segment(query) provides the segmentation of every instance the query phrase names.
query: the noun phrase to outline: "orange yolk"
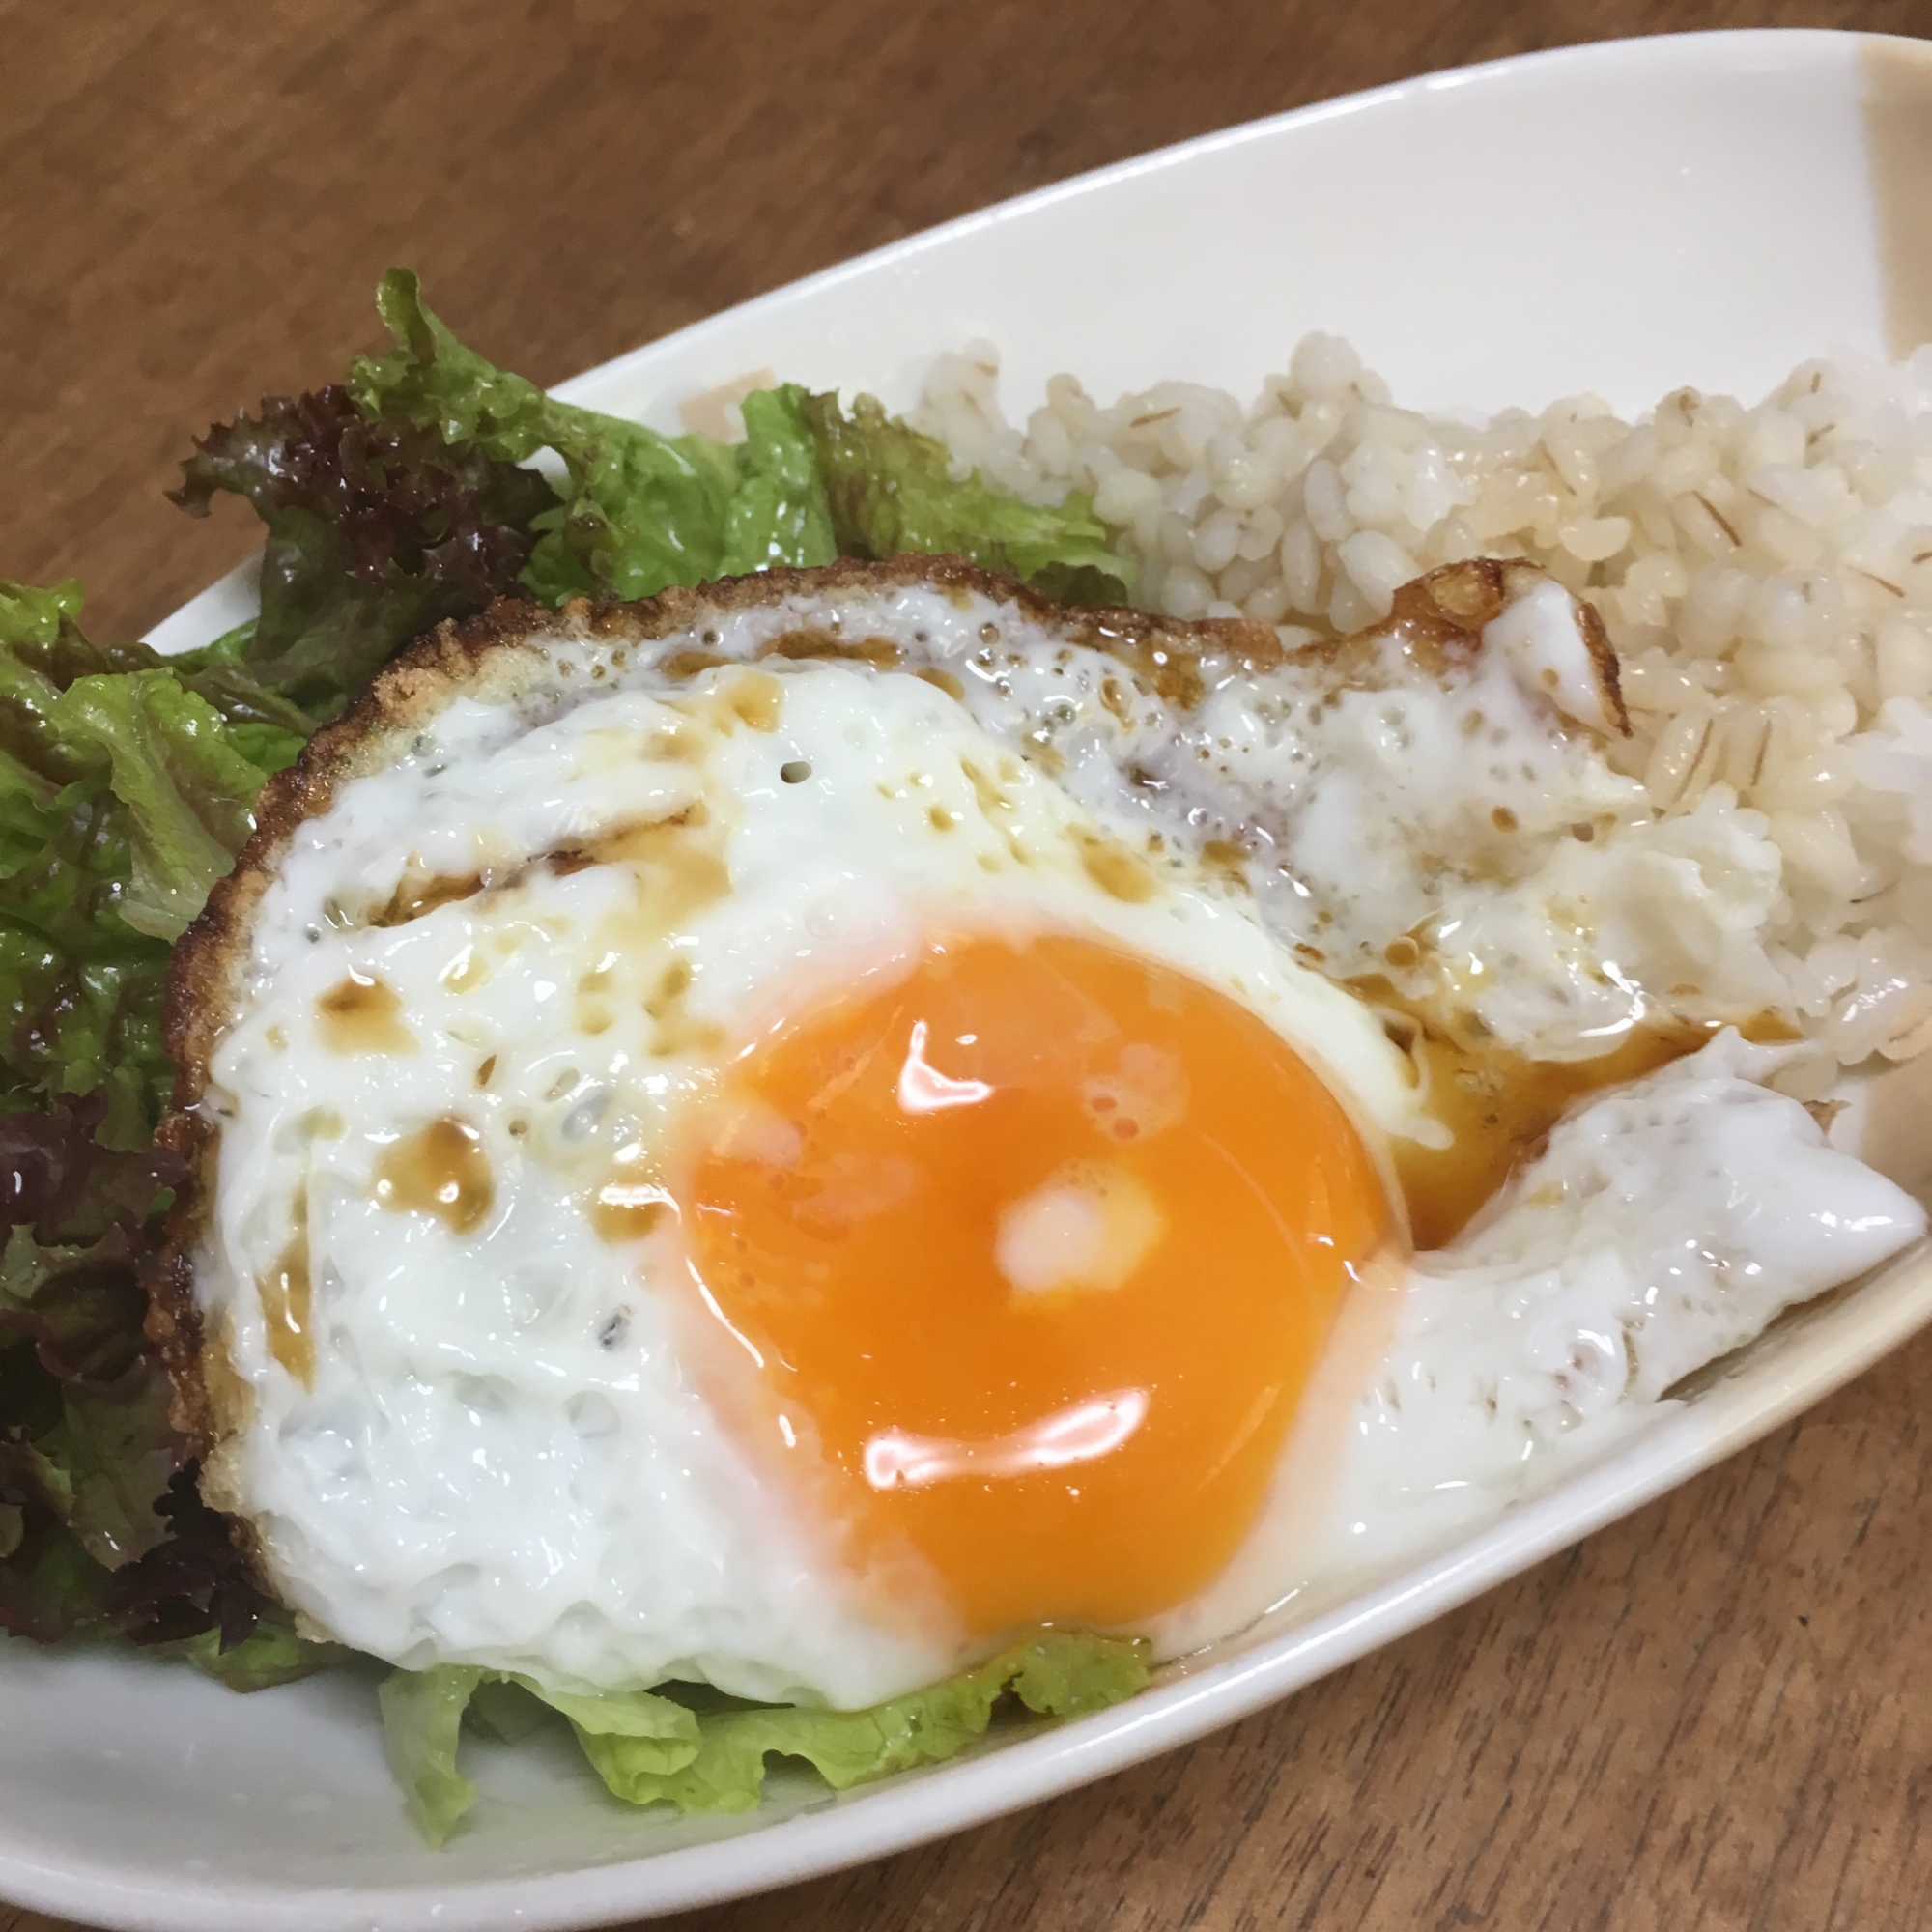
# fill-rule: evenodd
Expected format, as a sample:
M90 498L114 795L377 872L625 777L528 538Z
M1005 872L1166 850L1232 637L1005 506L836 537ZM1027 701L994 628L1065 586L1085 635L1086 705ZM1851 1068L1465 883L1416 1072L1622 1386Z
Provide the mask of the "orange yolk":
M1184 1601L1225 1567L1255 1519L1303 1386L1350 1280L1394 1231L1375 1164L1334 1094L1275 1031L1232 999L1179 973L1081 938L936 943L894 984L831 1004L736 1061L686 1197L693 1264L708 1307L761 1362L750 1415L765 1451L834 1506L864 1552L916 1550L970 1631L985 1634L1036 1619L1128 1624Z

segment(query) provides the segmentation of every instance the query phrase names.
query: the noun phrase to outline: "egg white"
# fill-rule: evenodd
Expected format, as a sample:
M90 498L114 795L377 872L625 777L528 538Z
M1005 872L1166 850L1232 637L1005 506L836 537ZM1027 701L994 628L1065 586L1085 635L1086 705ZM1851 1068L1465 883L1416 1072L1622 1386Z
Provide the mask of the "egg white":
M1301 1409L1257 1525L1228 1572L1152 1627L1160 1649L1183 1653L1277 1608L1304 1616L1486 1522L1564 1473L1606 1453L1675 1403L1678 1382L1761 1334L1782 1312L1882 1264L1926 1233L1926 1211L1910 1194L1828 1140L1804 1105L1763 1085L1794 1050L1750 1046L1728 1029L1698 1052L1574 1110L1550 1134L1548 1146L1456 1242L1363 1287L1346 1308Z
M973 722L953 696L911 674L811 662L713 669L674 686L641 673L597 681L565 644L542 705L454 699L388 767L344 783L329 810L303 825L260 907L241 1008L213 1060L208 1106L221 1127L213 1214L197 1273L205 1321L250 1399L205 1478L211 1494L253 1522L274 1585L320 1631L403 1665L467 1661L599 1690L695 1675L745 1695L864 1704L945 1675L963 1659L957 1633L926 1604L896 1613L843 1574L836 1531L767 1490L693 1383L666 1289L682 1263L672 1228L635 1240L601 1239L587 1214L627 1151L668 1144L728 1053L829 993L894 972L935 933L1081 931L1179 967L1244 1003L1322 1067L1371 1133L1427 1132L1405 1064L1366 1009L1280 952L1238 893L1194 872L1137 826L1112 826ZM377 1198L384 1153L445 1116L472 1126L495 1187L489 1214L469 1232ZM261 1290L295 1241L308 1258L312 1385L276 1359ZM387 989L411 1050L344 1050L322 1007L330 990L360 980ZM542 864L644 823L660 825L645 859ZM405 918L394 903L434 878L497 882Z
M848 1575L838 1529L770 1490L698 1390L673 1306L674 1229L615 1241L597 1233L592 1204L630 1155L668 1146L729 1053L825 996L893 974L935 933L1081 931L1170 964L1243 1002L1321 1069L1371 1141L1443 1138L1375 1014L1294 958L1297 867L1325 881L1349 944L1350 894L1372 921L1428 836L1477 849L1493 803L1464 753L1472 712L1506 733L1491 775L1520 824L1552 835L1584 808L1615 817L1630 787L1514 679L1535 638L1450 690L1350 691L1315 711L1293 667L1255 683L1221 676L1183 730L1142 681L985 596L906 585L880 592L864 622L950 677L777 657L742 664L823 611L780 602L722 615L702 639L713 668L668 676L562 619L514 673L450 699L389 765L341 783L330 808L299 828L255 916L240 1005L213 1058L206 1109L220 1137L196 1289L210 1339L241 1390L204 1487L253 1525L272 1583L315 1629L407 1666L469 1661L587 1690L698 1677L743 1695L859 1706L942 1677L963 1661L961 1637L927 1594L884 1595ZM1223 1578L1153 1624L1158 1650L1178 1654L1441 1538L1634 1425L1663 1384L1923 1233L1917 1204L1822 1144L1804 1110L1757 1085L1763 1065L1721 1046L1579 1112L1492 1213L1450 1251L1353 1297L1252 1534ZM1450 909L1512 942L1524 997L1486 990L1499 1034L1534 1042L1597 1020L1595 962L1543 904L1554 879L1620 948L1656 950L1718 918L1724 868L1656 863L1695 814L1652 832L1619 823L1603 845L1567 837L1516 887ZM440 1117L470 1122L495 1186L489 1214L468 1233L376 1198L384 1155ZM1297 839L1296 866L1234 881L1203 861L1236 780ZM410 1052L341 1051L319 1004L354 974L392 991ZM276 1358L261 1289L295 1242L308 1259L312 1381ZM480 885L437 904L439 880Z

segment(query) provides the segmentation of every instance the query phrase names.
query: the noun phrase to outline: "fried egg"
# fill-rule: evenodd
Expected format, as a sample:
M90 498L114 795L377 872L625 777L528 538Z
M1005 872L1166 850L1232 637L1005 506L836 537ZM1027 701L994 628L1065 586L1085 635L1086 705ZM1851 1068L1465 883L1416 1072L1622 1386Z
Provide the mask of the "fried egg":
M1350 871L1396 863L1364 823L1324 832L1277 797L1299 753L1331 773L1362 755L1363 720L1292 726L1302 680L1327 676L1327 717L1392 702L1387 638L1369 675L1286 663L1252 627L1072 617L958 566L905 564L772 576L614 612L507 611L419 644L265 797L258 838L178 954L172 1026L185 1103L169 1133L197 1155L159 1320L211 1500L244 1524L263 1577L311 1629L406 1666L469 1662L591 1691L693 1678L746 1696L860 1706L948 1675L1017 1625L1059 1620L1152 1633L1168 1651L1222 1634L1298 1585L1319 1540L1290 1530L1339 1313L1377 1309L1463 1426L1487 1417L1481 1374L1511 1372L1510 1321L1429 1324L1406 1257L1456 1177L1464 1217L1597 1073L1542 1077L1530 1101L1470 1109L1468 1081L1431 1047L1490 1009L1347 970L1304 930L1365 947L1374 909L1348 912ZM1409 737L1500 730L1490 763L1438 759L1432 903L1506 810L1530 844L1572 838L1559 813L1618 784L1592 741L1616 729L1615 686L1576 606L1499 580L1463 664L1400 682ZM1572 1250L1639 1259L1657 1229L1712 1205L1660 1153L1645 1186L1587 1186L1555 1139L1487 1236L1485 1293L1536 1300L1539 1269L1568 1293L1571 1328L1610 1319L1568 1270ZM1762 1320L1918 1231L1898 1192L1859 1195L1862 1243L1735 1243L1728 1321ZM1820 1231L1849 1197L1828 1150L1761 1166ZM1566 1434L1561 1366L1511 1414L1511 1451ZM1417 1470L1444 1439L1419 1397L1415 1427L1354 1433ZM1521 1233L1551 1200L1615 1199L1555 1244ZM1543 1008L1578 973L1575 937L1548 950ZM1798 1105L1770 1095L1776 1148L1816 1132ZM1680 1352L1730 1346L1695 1310L1678 1320ZM1521 899L1538 862L1520 855L1489 883ZM1214 721L1238 702L1253 722L1244 752ZM1655 1123L1610 1134L1616 1147L1665 1146ZM1289 750L1256 779L1257 737ZM1304 856L1262 864L1291 828ZM1533 1013L1505 1048L1536 1046Z

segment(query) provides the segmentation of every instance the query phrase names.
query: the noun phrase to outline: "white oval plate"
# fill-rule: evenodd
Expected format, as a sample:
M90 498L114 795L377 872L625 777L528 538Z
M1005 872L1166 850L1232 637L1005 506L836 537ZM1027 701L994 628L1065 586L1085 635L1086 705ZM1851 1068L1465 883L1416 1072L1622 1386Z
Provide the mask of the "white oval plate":
M1918 43L1799 32L1697 36L1573 49L1438 75L1229 131L1046 190L901 243L713 319L567 384L570 398L675 428L679 402L759 367L817 386L867 387L904 408L930 355L983 335L1003 346L1009 398L1029 408L1050 371L1073 369L1101 396L1175 374L1250 393L1309 327L1347 333L1408 405L1485 411L1591 389L1631 410L1684 383L1753 396L1820 352L1901 353L1932 328L1904 269L1927 247L1922 169L1932 149L1932 50ZM1477 1594L1731 1454L1861 1370L1932 1316L1932 1260L1919 1254L1785 1324L1607 1457L1472 1535L1299 1625L1265 1625L1173 1670L1127 1706L1058 1728L1015 1727L961 1761L833 1798L807 1778L775 1777L773 1801L751 1818L676 1822L610 1802L566 1747L471 1748L483 1795L470 1829L440 1855L414 1837L384 1767L370 1680L350 1671L239 1699L180 1667L115 1654L44 1654L21 1642L0 1645L0 1894L46 1910L140 1932L473 1932L607 1924L777 1886L948 1833L1110 1773L1248 1714ZM163 649L202 641L248 611L250 565L193 602L153 634Z

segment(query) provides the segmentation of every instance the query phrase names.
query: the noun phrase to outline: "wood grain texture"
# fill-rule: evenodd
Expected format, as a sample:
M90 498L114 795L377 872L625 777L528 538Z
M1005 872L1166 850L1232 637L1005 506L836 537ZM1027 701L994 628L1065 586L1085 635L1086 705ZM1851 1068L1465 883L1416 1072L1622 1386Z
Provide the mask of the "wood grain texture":
M160 499L190 432L260 395L326 378L375 337L370 289L391 260L416 264L440 309L488 354L550 381L800 274L1016 191L1212 128L1435 68L1604 36L1735 25L1833 25L1932 35L1932 0L1296 0L1279 4L742 0L729 8L583 0L0 0L0 576L85 579L98 631L128 634L151 623L253 546L244 514L192 525ZM954 1840L772 1896L676 1919L676 1932L1312 1927L1686 1928L1869 1932L1932 1924L1932 1338L1923 1339L1767 1443L1505 1588L1265 1714L1139 1770ZM51 1919L0 1907L0 1932L63 1932Z

